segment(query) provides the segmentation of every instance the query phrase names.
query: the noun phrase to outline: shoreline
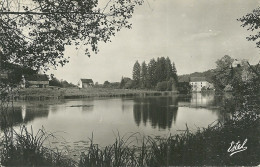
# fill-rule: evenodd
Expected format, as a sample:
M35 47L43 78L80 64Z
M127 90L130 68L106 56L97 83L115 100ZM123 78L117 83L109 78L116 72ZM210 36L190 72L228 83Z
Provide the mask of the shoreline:
M31 100L45 100L66 99L76 99L85 98L114 97L131 97L138 96L142 97L149 96L163 96L176 95L179 93L176 91L163 91L147 90L125 89L100 88L87 88L83 89L73 88L58 88L60 89L54 88L56 89L48 88L27 88L25 89L21 89L15 97L16 100L22 100L26 101Z

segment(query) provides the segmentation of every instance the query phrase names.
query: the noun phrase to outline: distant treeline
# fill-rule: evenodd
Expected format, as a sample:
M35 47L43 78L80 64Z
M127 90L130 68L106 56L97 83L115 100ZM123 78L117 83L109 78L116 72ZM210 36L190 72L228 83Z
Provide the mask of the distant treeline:
M51 75L50 78L51 76L49 83L50 86L54 86L64 88L73 87L77 87L77 86L73 84L68 82L65 80L58 80L57 77L56 79L52 73Z
M131 89L155 89L161 91L172 91L177 90L177 85L178 81L177 72L174 62L173 61L172 63L168 56L166 59L165 57L161 57L156 59L151 59L149 63L148 64L144 61L141 65L137 60L135 63L133 67L132 79L122 77L120 84L120 88Z

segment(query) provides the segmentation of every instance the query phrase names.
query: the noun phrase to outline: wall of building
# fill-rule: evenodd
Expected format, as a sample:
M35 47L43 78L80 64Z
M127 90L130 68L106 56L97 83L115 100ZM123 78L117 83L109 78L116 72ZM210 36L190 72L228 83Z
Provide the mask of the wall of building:
M192 87L192 91L199 92L200 92L203 87L209 88L209 82L205 81L200 81L198 82L190 82L190 84Z

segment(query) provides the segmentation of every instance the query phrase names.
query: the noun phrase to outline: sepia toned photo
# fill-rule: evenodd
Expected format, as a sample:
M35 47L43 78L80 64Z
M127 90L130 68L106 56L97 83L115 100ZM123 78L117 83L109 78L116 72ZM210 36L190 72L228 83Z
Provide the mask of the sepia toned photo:
M0 166L47 167L155 167L184 166L260 166L260 28L260 1L255 0L51 0L0 0Z

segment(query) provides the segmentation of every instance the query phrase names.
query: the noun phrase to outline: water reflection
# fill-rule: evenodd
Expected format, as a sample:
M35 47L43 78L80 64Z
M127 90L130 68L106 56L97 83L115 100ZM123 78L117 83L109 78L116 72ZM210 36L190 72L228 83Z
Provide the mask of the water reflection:
M134 101L133 112L135 121L137 126L138 126L142 123L146 126L147 122L149 122L153 128L154 128L158 127L162 129L166 129L166 128L170 129L172 125L172 122L175 122L176 120L178 108L177 100L177 96L172 96L174 97L151 97L135 98Z
M1 122L1 129L3 129L8 127L14 125L14 126L19 125L23 123L26 124L32 121L37 118L47 118L49 113L49 111L50 109L48 105L42 105L40 104L33 106L22 104L21 106L17 107L10 108L3 114L5 115L0 117L2 117Z
M87 99L60 100L58 101L22 102L18 102L13 111L8 112L7 117L8 125L0 123L2 129L11 125L12 121L14 126L24 124L28 127L32 127L37 130L43 127L50 132L61 132L60 136L70 143L65 145L74 147L74 142L83 141L88 141L94 132L94 141L104 146L114 143L115 136L114 132L118 132L123 135L130 132L139 132L140 134L149 135L162 136L170 133L175 134L179 130L185 129L187 124L191 130L197 130L197 127L206 127L215 120L224 120L227 113L220 110L218 106L224 103L223 97L212 94L197 94L162 97L143 97ZM83 147L83 145L78 144L77 146ZM54 144L55 147L59 144Z
M133 110L134 120L137 126L141 126L142 122L145 127L149 122L153 128L166 129L170 129L176 122L179 107L184 107L193 108L198 110L202 108L206 108L208 112L218 115L218 120L223 121L231 115L218 109L224 102L223 96L215 96L214 93L208 92L203 93L196 93L189 96L182 96L160 97L148 97L136 98L134 99ZM191 113L191 117L195 113Z

